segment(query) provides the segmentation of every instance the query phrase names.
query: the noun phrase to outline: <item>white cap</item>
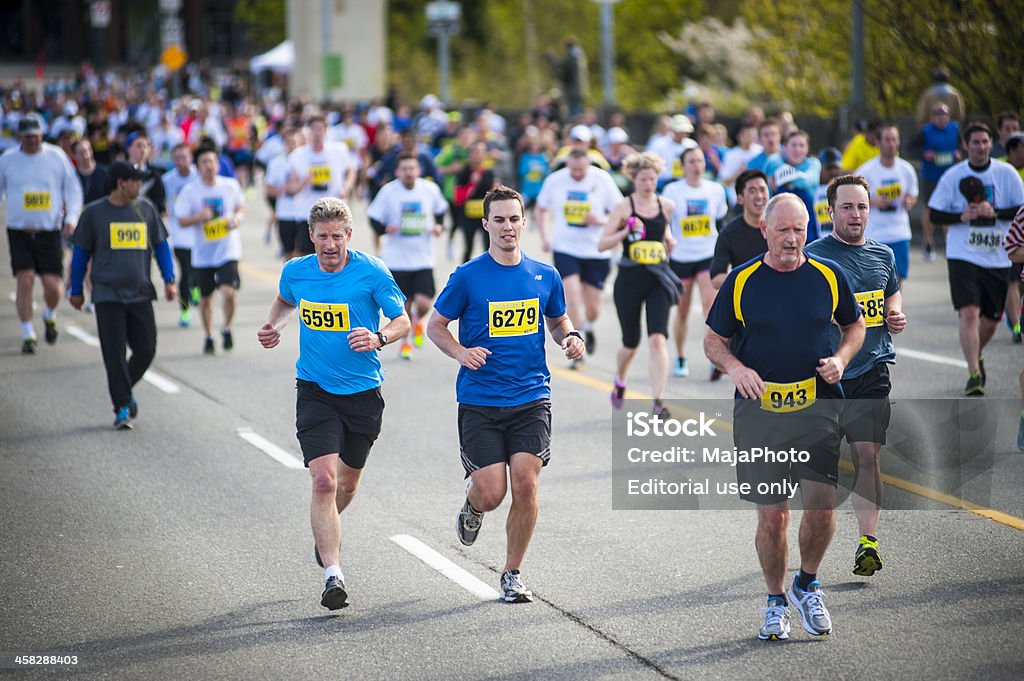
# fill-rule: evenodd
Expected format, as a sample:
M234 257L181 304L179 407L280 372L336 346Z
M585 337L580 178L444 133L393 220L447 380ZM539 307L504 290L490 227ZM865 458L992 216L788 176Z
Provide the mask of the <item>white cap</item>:
M608 140L609 144L626 143L630 140L625 130L620 127L613 127L608 132Z
M440 101L436 95L432 94L426 94L421 100L419 106L422 109L432 109L436 108L440 105Z
M593 133L587 126L581 125L577 125L572 128L569 135L570 139L577 140L588 144L593 138Z
M671 128L673 132L677 132L692 133L694 130L693 124L687 116L683 114L677 114L672 117L671 124Z

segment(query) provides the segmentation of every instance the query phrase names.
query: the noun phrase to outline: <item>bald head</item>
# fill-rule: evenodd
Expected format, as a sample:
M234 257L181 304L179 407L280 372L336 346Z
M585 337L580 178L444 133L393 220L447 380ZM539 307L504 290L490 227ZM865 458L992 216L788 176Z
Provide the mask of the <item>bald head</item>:
M782 271L796 270L803 262L802 250L806 242L809 214L802 200L796 194L778 194L768 202L761 228L768 245L768 251L764 262L774 269Z

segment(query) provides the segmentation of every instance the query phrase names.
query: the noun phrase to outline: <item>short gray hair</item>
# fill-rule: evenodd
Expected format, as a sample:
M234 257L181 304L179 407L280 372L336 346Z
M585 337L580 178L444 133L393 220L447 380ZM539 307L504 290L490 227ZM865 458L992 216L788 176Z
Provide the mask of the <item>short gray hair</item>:
M799 206L808 217L809 222L809 214L803 200L795 194L786 192L777 194L770 199L765 207L764 220L765 224L768 224L771 215L778 206L783 203L792 203Z
M310 232L312 232L317 224L337 221L341 221L347 232L351 232L353 218L349 207L342 199L335 197L323 197L316 201L310 210L308 220Z

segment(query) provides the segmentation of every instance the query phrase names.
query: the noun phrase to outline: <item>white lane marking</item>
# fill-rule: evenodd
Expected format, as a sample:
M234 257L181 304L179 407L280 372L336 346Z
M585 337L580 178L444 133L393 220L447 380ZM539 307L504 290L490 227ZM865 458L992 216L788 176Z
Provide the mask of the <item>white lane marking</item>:
M494 600L498 599L499 595L497 591L416 538L408 535L394 535L389 538L410 553L453 582L481 599Z
M235 431L240 437L262 451L266 454L286 467L291 469L300 470L305 468L303 461L285 450L279 447L254 431L247 427L239 427Z
M180 387L171 380L154 370L150 369L144 374L143 379L162 391L169 394L176 394L181 392ZM99 347L100 345L98 338L88 333L76 325L66 325L65 329L69 334L86 344L93 347Z
M968 365L966 361L947 357L930 353L897 347L896 350L898 356L901 355L914 359L966 369Z

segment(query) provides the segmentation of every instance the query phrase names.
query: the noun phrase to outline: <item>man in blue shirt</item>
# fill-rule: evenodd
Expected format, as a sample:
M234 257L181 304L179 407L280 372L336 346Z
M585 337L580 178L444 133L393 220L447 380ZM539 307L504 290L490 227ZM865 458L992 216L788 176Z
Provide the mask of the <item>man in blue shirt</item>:
M868 576L883 568L876 535L883 489L879 460L880 447L885 444L891 409L888 398L891 388L888 364L895 363L895 352L891 335L901 333L906 325L894 253L888 246L866 238L870 205L869 185L863 176L840 176L828 185L829 216L834 226L832 233L808 245L805 251L808 255L829 259L839 264L848 277L865 319L866 329L865 341L860 350L844 371L842 383L845 399L841 425L851 446L855 474L853 504L858 521L860 536L854 560L853 574ZM838 331L833 327L833 341L838 342Z
M456 519L456 531L462 544L474 544L485 512L498 508L507 491L506 464L513 498L507 522L507 555L501 582L501 598L507 602L530 602L533 594L524 586L519 570L536 522L538 510L537 491L540 471L550 458L550 373L546 362L543 316L553 340L561 346L567 359L580 360L585 350L584 340L568 318L561 278L553 267L527 257L519 247L526 220L521 194L501 185L485 195L483 226L491 239L488 251L456 269L438 298L426 332L433 343L461 365L456 384L460 446L464 470L469 480L465 502ZM459 319L459 339L455 340L447 326Z
M399 339L409 332L410 322L404 308L404 298L388 269L376 257L348 248L352 233L352 217L349 207L338 197L323 197L314 204L309 213L309 233L316 253L288 261L282 272L278 292L267 321L258 331L259 342L268 350L280 344L280 331L298 308L300 324L297 372L296 428L305 463L312 476L311 522L317 563L325 568L325 585L320 604L332 611L347 606L347 593L339 564L340 514L353 499L371 446L380 432L384 402L379 389L383 379L378 352L391 339ZM381 313L390 320L382 329L376 330Z
M778 640L789 637L789 609L784 587L788 551L787 530L792 483L799 482L804 510L800 528L801 566L787 595L799 609L805 631L815 636L830 634L832 626L816 573L834 533L840 444L839 411L843 394L839 381L864 340L865 324L846 277L836 263L803 254L809 216L805 204L793 194L778 194L768 203L761 226L768 245L767 253L730 271L708 316L704 347L707 358L733 379L735 386L734 437L737 450L766 449L797 452L803 456L798 463L780 456L736 465L741 498L757 504L758 522L755 544L769 595L759 639ZM834 320L841 327L842 339L834 351L830 332Z

